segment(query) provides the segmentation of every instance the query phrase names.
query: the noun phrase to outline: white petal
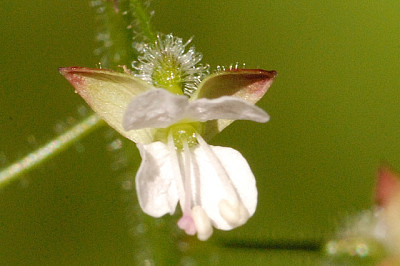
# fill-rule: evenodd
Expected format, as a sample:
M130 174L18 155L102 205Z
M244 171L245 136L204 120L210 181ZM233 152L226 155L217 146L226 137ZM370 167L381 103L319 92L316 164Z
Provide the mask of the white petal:
M197 204L201 205L204 210L210 218L216 228L224 230L229 230L234 228L241 224L236 224L229 223L226 219L221 216L220 207L220 203L226 201L230 203L237 203L237 195L240 197L239 200L246 210L249 217L253 215L255 211L257 203L257 191L254 176L245 158L237 151L231 148L215 146L209 146L218 158L230 178L230 182L226 182L221 179L215 167L216 162L212 162L213 158L201 147L199 146L194 149L195 158L193 168L193 175L197 177L193 190ZM242 206L238 206L238 211L241 211Z
M137 144L143 161L142 162L136 176L136 186L139 202L140 205L144 212L154 217L159 217L167 213L174 214L178 200L178 193L170 158L170 153L166 145L160 142L155 142L145 145Z
M189 103L186 116L196 121L204 122L210 120L220 119L239 120L249 120L257 122L264 123L269 120L269 115L262 109L239 98L230 96L224 96L219 98L214 99L210 99L202 98Z
M124 114L123 121L123 126L125 130L139 129L144 128L165 128L181 120L184 114L185 109L188 104L188 99L186 96L176 95L169 92L163 89L152 89L134 98L129 104Z

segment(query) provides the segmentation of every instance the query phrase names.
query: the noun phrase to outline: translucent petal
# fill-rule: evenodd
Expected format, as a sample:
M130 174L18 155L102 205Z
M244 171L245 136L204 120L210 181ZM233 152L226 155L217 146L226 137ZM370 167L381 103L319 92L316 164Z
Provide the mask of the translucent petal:
M139 203L144 212L154 217L159 217L168 213L173 214L176 208L178 201L178 193L170 158L170 153L166 145L160 142L155 142L153 143L144 145L138 144L138 147L142 158L142 162L136 176L136 186Z
M197 90L190 99L191 102L201 98L215 99L224 96L234 96L242 99L252 104L254 104L261 99L268 89L272 84L277 73L274 71L267 71L259 69L234 69L216 73L205 78L200 84ZM213 120L206 122L205 129L203 136L206 140L210 139L230 124L234 120L220 119L218 120Z
M219 203L224 200L231 202L237 202L237 194L240 201L247 211L250 217L254 214L257 203L257 191L254 176L245 158L237 151L231 148L215 146L209 146L215 154L229 176L230 182L226 183L218 176L218 172L212 159L202 147L199 146L194 149L195 158L192 171L196 179L193 183L193 191L196 204L201 206L210 218L215 227L222 230L230 230L237 226L228 223L220 214Z
M210 120L220 119L241 120L249 120L262 123L269 121L269 115L262 109L239 98L228 96L224 96L216 99L209 99L203 98L190 103L188 107L186 112L186 116L196 121L204 122Z
M152 89L134 98L129 104L123 118L123 127L127 130L145 128L165 128L181 120L185 115L185 110L188 103L188 98L185 96L173 94L163 89Z
M108 70L77 67L59 68L60 73L73 85L76 91L100 117L106 121L113 128L126 137L137 143L150 143L153 139L153 135L154 129L144 129L132 131L125 131L122 126L122 121L123 115L130 101L136 96L154 87L141 80L125 73L120 73Z

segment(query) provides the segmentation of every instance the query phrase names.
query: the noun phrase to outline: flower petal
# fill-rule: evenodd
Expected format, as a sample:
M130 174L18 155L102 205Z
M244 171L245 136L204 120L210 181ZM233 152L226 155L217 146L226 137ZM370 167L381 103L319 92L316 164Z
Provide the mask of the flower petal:
M215 99L224 96L234 96L242 99L252 104L254 104L261 99L273 82L276 75L277 75L276 71L267 71L259 69L234 69L216 73L205 78L200 84L197 90L190 99L191 102L201 98ZM221 119L214 121L208 121L205 126L205 131L203 136L207 141L220 132L231 123L234 122L232 120Z
M59 68L60 73L71 83L79 94L99 116L103 119L112 127L124 136L137 143L150 143L153 139L153 129L145 129L134 131L125 131L122 126L122 121L123 115L129 103L133 97L150 89L153 87L141 80L125 73L120 73L108 70L77 67Z
M176 208L178 201L178 193L170 158L170 154L166 145L160 142L156 142L145 145L138 144L137 146L143 159L136 176L136 187L139 203L144 212L154 217L159 217L164 215L167 213L173 214Z
M234 225L229 223L221 216L220 209L220 203L224 201L231 202L237 201L237 195L248 213L249 217L253 215L255 211L257 203L257 190L254 176L245 158L237 151L231 148L216 146L209 146L220 162L213 162L212 156L209 156L208 152L200 146L194 148L195 160L193 166L193 174L197 179L193 182L194 186L193 191L195 194L195 200L197 204L201 206L210 218L216 228L223 230L229 230L234 228L241 224ZM218 170L215 167L215 163L220 163L224 168L230 179L228 183L224 182L218 174Z
M134 98L129 104L123 118L123 126L125 130L148 128L165 128L181 120L185 114L185 110L188 104L188 98L185 96L173 94L164 89L152 89Z
M199 99L193 102L190 102L186 112L186 116L196 121L204 122L210 120L220 119L241 120L250 120L262 123L269 121L269 115L262 109L239 98L228 96L224 96L216 99Z

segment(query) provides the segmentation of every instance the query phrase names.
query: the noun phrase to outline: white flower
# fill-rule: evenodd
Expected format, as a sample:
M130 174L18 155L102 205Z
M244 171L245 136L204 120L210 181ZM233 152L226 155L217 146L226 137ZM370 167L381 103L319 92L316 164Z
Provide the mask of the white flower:
M134 98L129 105L124 115L123 124L125 130L148 128L166 128L178 123L167 132L167 144L159 141L148 144L137 144L143 160L136 176L136 186L140 205L147 214L155 217L159 217L168 213L173 214L179 199L183 214L177 225L189 234L197 233L200 240L207 240L212 234L212 225L218 229L229 230L245 223L254 212L257 204L257 191L253 174L247 162L239 152L230 148L209 146L194 128L180 127L178 122L186 120L185 124L218 119L229 119L233 120L244 119L259 122L267 122L270 118L263 110L236 97L226 96L215 99L201 99L189 102L187 97L172 94L164 89L152 89ZM182 148L176 147L174 140L178 132L177 141L182 144ZM189 138L195 138L199 144L192 143Z
M173 214L179 200L183 215L177 225L190 235L197 234L199 239L206 240L212 235L213 227L223 230L229 230L245 223L254 213L257 203L257 192L254 176L247 162L239 152L230 148L210 146L205 142L235 120L250 120L258 122L266 122L269 118L265 112L254 105L265 93L272 83L276 73L274 71L234 69L213 74L202 80L197 89L190 97L173 94L163 89L158 89L134 76L102 69L92 69L76 67L60 68L60 73L65 76L96 113L102 117L107 123L126 137L136 142L143 160L136 177L136 185L140 206L149 215L159 217L167 213Z

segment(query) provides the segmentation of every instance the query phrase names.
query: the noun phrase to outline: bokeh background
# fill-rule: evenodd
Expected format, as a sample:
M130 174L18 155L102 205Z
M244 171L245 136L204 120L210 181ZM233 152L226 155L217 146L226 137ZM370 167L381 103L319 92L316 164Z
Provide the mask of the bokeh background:
M0 191L0 265L161 265L229 265L313 265L319 263L319 246L331 236L342 219L371 206L377 167L384 162L400 170L400 59L400 1L376 1L225 1L221 0L199 1L165 0L152 2L154 28L161 32L174 34L185 39L195 36L193 43L211 66L247 63L246 67L279 71L279 76L259 105L271 115L271 121L265 124L238 121L212 140L211 144L232 147L242 152L254 171L258 183L259 199L257 212L244 227L228 232L216 232L206 244L182 235L174 226L178 216L155 219L143 215L138 207L132 179L141 160L135 146L119 139L118 133L107 127L103 127L53 159ZM89 1L76 0L62 1L33 1L21 0L0 2L0 167L3 167L45 143L89 113L84 102L58 72L58 66L77 66L96 67L99 57L92 52L100 45L95 40L98 22Z

